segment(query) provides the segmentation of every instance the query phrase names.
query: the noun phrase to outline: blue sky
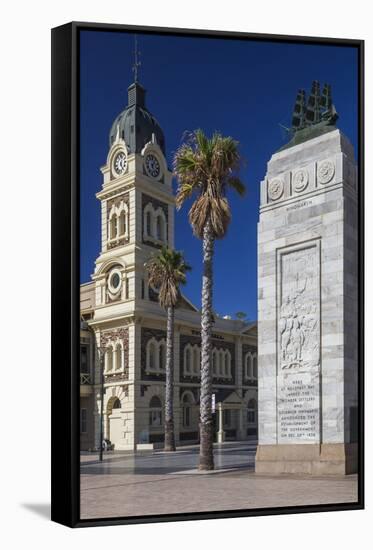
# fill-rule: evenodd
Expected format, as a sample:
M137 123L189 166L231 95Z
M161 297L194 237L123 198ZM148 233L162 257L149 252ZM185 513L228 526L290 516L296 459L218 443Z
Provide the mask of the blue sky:
M142 64L139 71L139 80L147 90L147 107L156 117L164 131L169 166L185 131L201 128L209 135L216 130L239 141L241 154L245 161L241 176L248 190L243 200L232 192L229 196L232 212L232 221L225 239L216 242L214 266L214 310L222 315L245 311L250 319L257 319L257 225L259 214L259 187L271 155L288 140L279 124L290 126L294 102L298 88L309 90L313 79L331 84L334 103L340 116L338 126L348 137L357 151L358 89L358 51L352 47L310 45L240 40L137 34ZM100 205L94 194L101 189L102 176L99 170L106 160L110 127L115 117L127 104L127 87L133 82L134 35L130 33L92 31L83 30L80 40L80 137L81 233L81 282L87 282L94 270L94 262L100 251ZM201 280L201 242L192 235L187 216L189 204L176 214L175 244L177 249L183 250L187 261L193 267L184 290L185 295L200 308Z

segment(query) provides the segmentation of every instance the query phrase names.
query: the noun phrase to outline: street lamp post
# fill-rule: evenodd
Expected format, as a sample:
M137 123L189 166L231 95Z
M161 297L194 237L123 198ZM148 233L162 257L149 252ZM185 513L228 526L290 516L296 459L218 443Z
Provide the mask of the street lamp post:
M100 376L100 429L99 452L99 460L102 461L103 459L103 412L104 390L104 368L105 354L108 348L104 347L98 347L99 360Z

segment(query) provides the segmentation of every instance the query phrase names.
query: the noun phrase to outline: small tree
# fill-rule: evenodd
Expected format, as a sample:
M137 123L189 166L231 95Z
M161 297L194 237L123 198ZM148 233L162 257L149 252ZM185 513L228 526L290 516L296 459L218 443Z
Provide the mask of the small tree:
M177 305L181 296L179 286L186 283L186 272L192 268L186 264L182 253L163 247L157 256L152 256L145 265L148 275L148 280L149 284L158 290L159 304L167 311L167 331L166 354L166 377L165 400L165 443L164 447L166 451L175 451L174 421L173 412L173 374L174 368L173 364L174 354L174 311Z

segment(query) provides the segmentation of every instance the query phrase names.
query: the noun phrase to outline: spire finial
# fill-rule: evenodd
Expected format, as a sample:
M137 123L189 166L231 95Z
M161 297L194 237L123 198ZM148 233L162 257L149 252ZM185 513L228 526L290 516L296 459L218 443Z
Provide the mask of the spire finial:
M137 33L136 35L135 33L135 42L134 59L134 63L132 69L134 73L134 82L137 83L138 81L138 69L141 65L140 57L141 53L138 49Z

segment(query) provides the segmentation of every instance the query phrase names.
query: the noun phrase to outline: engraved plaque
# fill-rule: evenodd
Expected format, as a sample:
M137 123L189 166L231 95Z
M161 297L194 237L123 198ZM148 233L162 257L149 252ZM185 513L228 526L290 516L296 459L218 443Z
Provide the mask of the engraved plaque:
M278 380L278 443L318 443L320 440L320 407L319 372L303 372L301 373L289 373L281 375Z
M283 443L304 442L319 442L319 404L320 334L320 241L316 240L310 242L278 250L277 321L277 361L278 369L277 376L278 398L277 404L278 416L278 441Z

